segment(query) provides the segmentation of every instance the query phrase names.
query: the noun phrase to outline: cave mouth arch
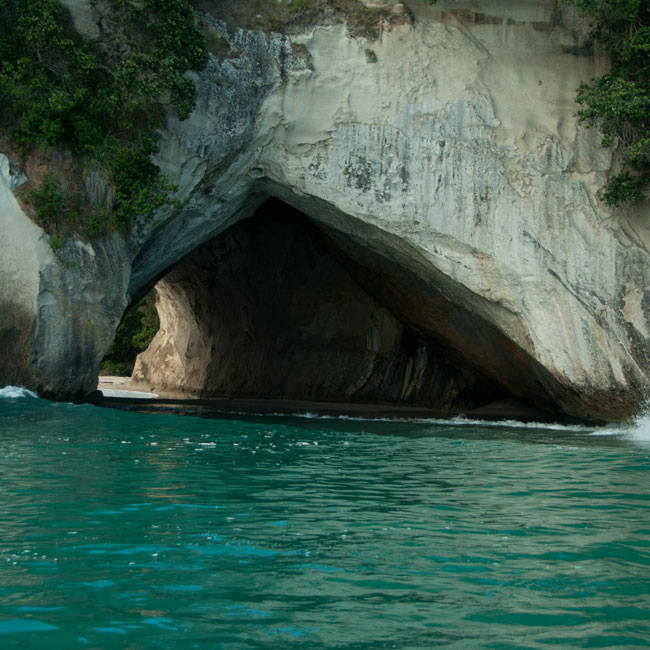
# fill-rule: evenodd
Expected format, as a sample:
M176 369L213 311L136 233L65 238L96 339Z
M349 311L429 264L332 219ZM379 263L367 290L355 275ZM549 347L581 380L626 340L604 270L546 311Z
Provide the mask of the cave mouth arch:
M253 214L194 250L172 267L157 284L160 329L148 349L138 356L131 384L159 393L196 397L233 398L260 398L420 406L447 412L464 412L500 399L515 397L549 411L556 411L518 348L474 314L449 302L448 287L427 284L409 269L314 219L278 198L268 198Z

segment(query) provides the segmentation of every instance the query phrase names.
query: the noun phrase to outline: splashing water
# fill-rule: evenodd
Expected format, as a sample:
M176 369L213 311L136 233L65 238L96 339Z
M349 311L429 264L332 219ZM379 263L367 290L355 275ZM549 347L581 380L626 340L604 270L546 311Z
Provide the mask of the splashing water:
M23 387L17 386L7 386L0 389L0 399L15 399L27 397L32 398L36 398L39 396L37 394Z
M641 414L630 424L619 424L596 428L592 429L592 435L597 436L617 436L623 439L639 443L650 443L650 404L647 404Z
M634 441L650 443L650 414L647 410L644 414L640 416L636 419L635 423L626 434Z

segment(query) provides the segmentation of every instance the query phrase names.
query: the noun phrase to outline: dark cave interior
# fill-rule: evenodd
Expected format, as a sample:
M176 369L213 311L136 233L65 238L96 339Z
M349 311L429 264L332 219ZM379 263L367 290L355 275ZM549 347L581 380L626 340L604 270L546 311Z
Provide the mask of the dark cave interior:
M423 406L453 412L463 412L497 400L513 398L550 412L558 410L540 381L540 370L522 350L471 310L453 303L448 281L425 281L417 273L347 235L323 225L278 198L268 198L249 219L242 220L179 261L157 284L161 330L147 351L140 355L133 378L159 391L205 397L292 399Z

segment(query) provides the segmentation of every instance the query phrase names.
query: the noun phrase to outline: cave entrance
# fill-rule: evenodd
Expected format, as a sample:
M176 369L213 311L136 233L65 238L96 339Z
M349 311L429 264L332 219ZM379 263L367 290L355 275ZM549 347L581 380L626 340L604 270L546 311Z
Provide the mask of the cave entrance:
M251 217L236 224L177 263L157 284L160 329L147 350L138 356L131 384L155 393L198 397L259 398L414 405L451 411L469 410L511 394L499 381L461 357L430 323L449 322L449 305L437 297L425 305L416 281L393 270L386 260L355 254L355 243L313 221L283 201L271 197Z
M105 376L131 377L138 354L146 350L159 329L160 322L155 304L157 294L154 287L142 298L125 312L117 329L115 338L101 362L100 377Z

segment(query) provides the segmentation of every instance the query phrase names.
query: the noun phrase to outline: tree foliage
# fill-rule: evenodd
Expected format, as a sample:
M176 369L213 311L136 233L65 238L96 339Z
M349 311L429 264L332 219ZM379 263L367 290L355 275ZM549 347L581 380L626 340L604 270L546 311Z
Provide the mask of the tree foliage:
M155 306L156 292L152 290L125 314L117 330L115 339L106 354L102 362L102 368L112 374L120 376L130 376L133 370L135 358L139 353L145 351L159 328L159 319Z
M171 188L150 158L157 151L156 132L170 109L182 119L188 116L194 105L194 83L184 74L190 70L199 70L208 59L203 34L195 24L189 0L106 0L102 31L97 39L85 39L75 31L68 13L58 0L0 0L0 129L18 144L24 155L37 148L44 151L56 148L68 150L86 172L97 171L111 191L104 194L111 199L104 205L91 205L91 197L84 197L86 204L79 214L70 209L70 202L79 189L69 190L70 183L58 183L62 198L61 213L85 216L85 231L95 235L110 223L119 228L127 228L137 218L147 220L160 206L173 204L170 197ZM50 176L40 193L52 196L57 180ZM53 224L54 220L40 208L37 200L34 204L41 221ZM64 220L58 219L55 224L60 227Z
M627 200L642 199L650 185L650 2L646 0L572 0L582 11L594 17L595 23L590 39L605 49L610 56L611 68L608 73L588 83L582 83L578 89L577 100L582 107L578 112L579 119L589 125L597 124L603 133L602 146L612 146L616 141L620 144L623 163L623 170L610 180L603 197L608 205L618 205Z

